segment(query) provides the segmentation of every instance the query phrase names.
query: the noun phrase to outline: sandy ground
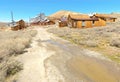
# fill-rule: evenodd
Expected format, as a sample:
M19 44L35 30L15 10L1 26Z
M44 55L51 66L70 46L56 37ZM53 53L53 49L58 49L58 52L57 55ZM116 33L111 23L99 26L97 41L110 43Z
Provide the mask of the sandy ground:
M50 79L46 77L46 72L45 65L44 61L52 55L54 55L55 52L54 51L50 51L46 49L47 44L45 43L41 44L41 46L38 45L38 41L41 40L48 40L52 37L43 29L40 28L36 30L38 30L38 33L36 37L34 37L30 48L28 50L27 48L27 53L25 53L21 55L20 54L20 58L19 60L23 62L24 66L24 70L20 73L19 78L17 82L49 82L48 79ZM56 70L52 70L58 75L53 75L55 76L54 79L55 82L59 82L57 81L57 77L61 77L61 73L60 75L59 72L54 68ZM52 78L50 81L51 82L53 82Z
M80 48L80 47L60 38L56 37L53 35L47 32L46 29L45 29L37 27L35 28L38 32L38 33L35 38L34 36L31 46L31 47L26 50L27 52L19 56L19 60L23 62L24 66L24 70L20 72L17 82L119 82L120 80L119 75L120 77L120 69L119 65L118 65L106 58L102 56L99 53L83 49Z

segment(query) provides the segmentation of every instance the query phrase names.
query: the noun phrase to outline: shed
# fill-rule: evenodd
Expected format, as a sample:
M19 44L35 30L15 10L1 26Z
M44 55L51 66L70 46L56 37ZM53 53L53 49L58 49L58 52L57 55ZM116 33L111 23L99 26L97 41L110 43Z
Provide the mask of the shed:
M24 20L20 19L22 20L18 20L20 21L16 22L16 25L12 27L11 26L11 30L15 30L13 31L20 30L26 28L26 26Z
M67 22L67 17L66 16L62 16L59 21L59 27L64 27L68 25Z

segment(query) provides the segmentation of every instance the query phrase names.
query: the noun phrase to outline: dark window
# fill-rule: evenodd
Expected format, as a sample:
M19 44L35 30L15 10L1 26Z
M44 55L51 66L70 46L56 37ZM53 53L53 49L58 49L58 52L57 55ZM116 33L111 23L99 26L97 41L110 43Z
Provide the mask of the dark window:
M95 23L95 21L92 21L92 25L96 24Z

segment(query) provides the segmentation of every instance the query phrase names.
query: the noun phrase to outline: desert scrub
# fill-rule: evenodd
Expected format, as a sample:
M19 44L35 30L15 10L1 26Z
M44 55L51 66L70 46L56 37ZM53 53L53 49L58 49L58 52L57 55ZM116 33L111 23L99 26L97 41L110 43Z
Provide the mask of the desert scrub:
M9 65L8 66L7 71L6 69L7 73L6 71L6 77L8 77L12 75L14 75L23 69L23 64L17 61L14 62Z
M118 47L119 48L120 41L119 37L120 39L120 29L119 27L120 25L117 25L120 23L112 23L114 24L110 24L106 26L102 27L98 27L90 28L83 29L67 28L68 27L64 28L52 28L48 29L48 33L49 32L53 33L60 37L64 38L71 41L72 42L76 43L77 44L86 46L91 47L95 47L99 46L101 47L105 47L109 45L113 47L114 45L114 47ZM116 39L112 38L115 37L116 37Z
M84 29L72 28L67 27L63 28L49 28L48 31L49 32L54 34L64 39L68 40L73 43L77 44L84 48L87 48L93 50L98 51L98 52L103 54L104 52L108 54L104 54L107 55L113 55L110 59L118 60L118 58L114 58L116 53L116 52L120 53L120 48L119 50L120 46L120 22L115 22L117 23L113 23L106 25L108 26L100 27L88 28Z
M113 39L110 41L110 46L114 46L115 47L120 48L120 37L117 37Z
M0 82L5 82L6 77L11 76L15 74L21 70L23 69L22 64L16 60L15 62L14 59L16 59L17 55L21 54L23 53L25 48L29 47L33 36L34 36L38 33L37 32L36 30L25 30L23 31L6 31L8 32L1 31L0 34L0 44L1 42L0 47ZM9 80L8 82L10 82Z
M36 35L37 32L35 30L31 30L29 31L16 31L4 32L0 32L0 44L1 42L0 47L0 51L1 49L0 54L9 54L7 55L16 54L21 54L26 47L29 47L32 37Z
M11 77L23 69L23 64L15 59L17 57L15 56L10 56L9 58L9 56L5 58L4 61L3 60L0 64L0 82L6 82L6 79ZM13 81L9 81L7 82L11 82Z
M120 65L120 54L114 54L116 55L109 56L107 57L114 61L119 63Z

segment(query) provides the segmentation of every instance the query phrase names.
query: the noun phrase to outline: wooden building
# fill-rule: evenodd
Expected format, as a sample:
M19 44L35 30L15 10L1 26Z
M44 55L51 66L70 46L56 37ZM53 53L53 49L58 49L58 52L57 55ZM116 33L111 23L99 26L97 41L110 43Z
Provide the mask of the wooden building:
M16 22L16 25L12 27L11 26L11 30L15 30L13 31L24 29L26 28L26 24L25 24L24 20L18 20L20 21Z
M29 25L35 26L38 25L42 26L49 25L54 25L55 23L55 21L53 20L48 20L46 21L41 21L43 22L37 21L39 22L33 22Z
M44 13L40 13L37 17L33 18L30 19L30 25L37 25L41 26L50 25L54 25L55 23L54 19L52 19L47 16L46 17Z
M96 14L92 16L99 18L100 18L107 22L116 22L117 18L110 15L104 14Z
M99 20L99 19L95 17L91 17L87 15L69 15L68 18L68 25L69 27L78 28L88 28L92 27L97 26L98 23L102 21L103 20Z
M103 18L99 17L97 17L93 15L94 16L89 17L91 18L95 19L93 18L97 19L95 18L99 19L97 21L93 21L93 27L95 27L99 26L97 27L102 26L106 26L106 22Z
M67 21L67 17L66 16L62 16L59 20L59 27L63 27L68 26Z
M44 26L45 25L54 25L55 23L55 22L51 20L46 20L48 21L38 22L38 25Z

